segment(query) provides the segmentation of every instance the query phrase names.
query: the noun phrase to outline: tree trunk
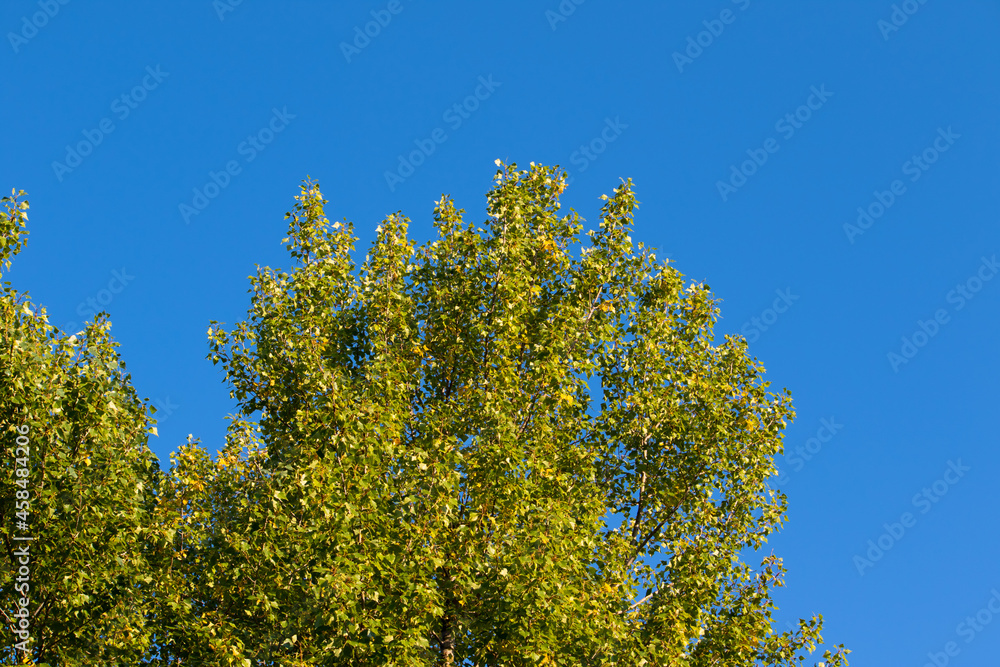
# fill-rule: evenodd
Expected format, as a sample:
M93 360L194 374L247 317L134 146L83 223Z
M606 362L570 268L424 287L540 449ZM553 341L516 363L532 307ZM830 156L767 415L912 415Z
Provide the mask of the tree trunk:
M449 569L445 568L442 572L442 584L444 595L444 613L441 620L441 628L439 637L440 663L443 667L453 667L454 663L455 635L455 609L452 577Z

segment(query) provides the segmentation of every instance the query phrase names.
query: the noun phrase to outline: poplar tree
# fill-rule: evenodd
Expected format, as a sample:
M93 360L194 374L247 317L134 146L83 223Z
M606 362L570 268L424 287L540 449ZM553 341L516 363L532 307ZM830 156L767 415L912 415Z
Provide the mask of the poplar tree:
M157 460L146 444L151 425L146 403L138 398L109 334L106 316L97 318L74 335L48 325L46 311L5 281L0 292L0 458L0 580L1 664L100 665L137 665L155 635L152 593L156 568L149 545L168 546L151 524L159 475ZM9 270L12 258L25 246L28 203L23 192L15 192L0 201L0 265Z
M786 498L769 484L793 408L788 391L772 392L743 338L713 334L719 308L707 285L692 282L631 237L636 200L630 180L605 197L598 229L585 232L579 215L560 211L566 173L533 164L527 172L499 162L484 224L476 225L444 195L433 210L437 238L416 248L401 212L385 218L365 259L356 266L353 225L328 221L319 185L306 181L288 218L289 271L261 267L251 279L251 303L246 320L228 328L214 321L208 331L211 362L220 364L239 407L225 445L214 459L194 440L179 450L159 498L159 516L175 547L164 582L171 605L162 664L235 665L689 665L800 665L821 641L821 616L802 621L795 632L774 630L772 589L783 585L782 561L763 547L785 518ZM826 665L846 665L845 648L825 652Z

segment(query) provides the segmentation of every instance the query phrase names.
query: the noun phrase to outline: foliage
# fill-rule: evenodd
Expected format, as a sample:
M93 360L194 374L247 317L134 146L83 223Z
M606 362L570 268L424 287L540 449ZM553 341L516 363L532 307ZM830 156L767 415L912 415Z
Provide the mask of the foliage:
M3 549L0 583L5 596L0 611L4 626L0 664L19 664L11 632L19 619L13 618L15 577L23 561L13 551L24 544L13 537L31 535L29 608L31 612L31 663L44 660L53 665L136 664L150 645L152 635L151 596L154 566L150 559L151 513L159 471L156 458L147 448L147 406L138 399L111 340L106 319L98 317L80 336L68 336L48 325L44 308L34 308L28 297L3 282L0 306L0 539ZM2 199L4 210L0 212L0 263L9 268L12 257L23 247L28 205L20 191ZM26 459L28 478L14 474L16 458ZM18 434L28 441L28 457L16 448ZM16 505L17 495L28 496L29 509Z
M0 581L9 593L18 565L15 558L16 435L30 432L32 660L58 665L137 664L166 665L799 665L820 642L821 617L802 621L794 634L773 631L771 590L783 584L781 559L758 553L785 517L785 497L768 485L792 409L789 393L772 393L742 339L712 334L718 308L706 284L688 284L676 269L630 238L636 201L629 181L604 198L599 230L586 232L577 213L559 214L565 175L550 167L499 165L484 227L472 225L445 195L434 210L438 239L416 249L401 213L387 217L361 267L355 266L353 226L327 221L319 185L306 181L288 218L292 271L258 269L247 320L228 330L212 322L209 358L223 367L238 407L223 448L214 458L193 438L173 455L170 471L162 474L145 441L153 422L133 389L101 315L80 336L67 336L47 324L45 312L4 282L0 303L0 536L5 549ZM15 192L0 211L0 264L7 266L24 244L27 202ZM823 656L828 666L847 665L845 648ZM6 598L0 612L12 630L11 604ZM15 663L8 641L0 661Z
M500 166L488 198L488 221L478 228L444 195L434 210L438 239L415 249L402 214L386 217L362 266L355 267L353 226L328 222L318 184L303 184L286 239L295 266L290 272L261 268L253 278L248 319L229 330L214 322L208 332L213 363L221 363L239 406L225 448L212 460L196 440L181 448L158 496L157 519L176 547L160 580L164 637L159 659L164 664L245 665L798 665L820 640L821 618L803 621L797 633L773 631L771 589L783 585L781 559L765 554L757 566L746 562L784 521L785 497L768 486L783 430L793 413L788 393L773 394L742 339L712 334L718 308L706 285L694 284L629 236L636 202L630 180L605 197L599 230L586 232L577 213L559 213L566 176L549 167ZM840 646L826 664L847 664Z

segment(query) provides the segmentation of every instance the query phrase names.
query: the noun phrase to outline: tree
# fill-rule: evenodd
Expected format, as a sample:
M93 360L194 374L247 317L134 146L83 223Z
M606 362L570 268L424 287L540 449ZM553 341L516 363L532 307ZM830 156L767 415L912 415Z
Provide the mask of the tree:
M3 551L0 578L3 600L0 611L4 626L0 664L104 665L136 664L151 643L153 628L151 545L167 543L156 539L150 525L159 470L156 459L147 446L148 417L145 403L138 399L110 338L106 317L97 318L80 334L68 335L48 325L45 312L5 282L0 293L0 537ZM22 191L3 198L0 213L0 263L9 269L12 257L24 246L28 204Z
M584 246L580 216L558 212L566 174L542 165L523 171L499 163L495 186L488 194L488 221L478 228L444 195L434 208L438 239L417 249L407 237L407 217L386 217L362 266L355 267L353 225L328 222L319 186L307 180L288 219L291 272L258 268L247 319L228 331L214 321L208 332L213 363L221 363L238 406L226 445L213 461L196 441L182 448L160 497L166 522L173 521L181 551L169 569L177 600L163 659L170 664L363 665L799 665L820 641L821 617L801 621L796 633L773 630L771 588L783 585L781 559L766 554L755 567L747 562L783 522L786 497L769 486L784 427L793 416L789 393L772 393L743 339L712 334L719 307L705 284L694 284L629 236L636 202L630 180L604 198L600 227ZM847 664L843 647L824 654L828 665Z

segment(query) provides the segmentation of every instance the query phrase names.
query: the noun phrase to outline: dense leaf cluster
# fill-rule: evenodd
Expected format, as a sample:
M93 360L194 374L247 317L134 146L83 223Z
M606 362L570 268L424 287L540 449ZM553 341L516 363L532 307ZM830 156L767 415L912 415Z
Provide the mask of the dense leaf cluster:
M211 362L221 364L238 405L226 443L214 458L194 439L176 451L169 472L161 473L144 442L149 420L99 319L79 337L65 338L9 288L3 294L0 429L6 450L18 425L31 422L36 444L41 572L35 656L52 664L263 665L799 665L821 640L818 616L788 634L773 631L771 589L782 584L782 561L770 554L747 562L784 520L785 497L768 485L792 409L788 393L773 394L742 339L713 335L718 308L706 285L692 283L630 236L636 201L629 181L604 198L599 230L584 232L579 215L559 212L565 176L552 167L501 165L488 198L488 220L477 227L444 195L435 207L436 240L418 248L407 236L407 219L398 213L385 219L362 265L355 266L353 227L327 220L319 187L306 181L288 218L291 271L258 269L246 320L228 329L214 321L208 332ZM19 248L24 203L14 197L2 222L4 260ZM11 479L6 456L0 479L5 537ZM840 646L826 664L847 664Z
M0 540L2 547L0 574L0 616L5 624L0 664L15 664L12 611L23 593L13 591L22 558L13 552L25 543L12 540L15 535L35 537L30 546L29 606L34 657L50 658L53 665L95 665L136 664L152 644L156 563L150 556L160 539L155 517L159 465L147 445L149 407L138 398L113 343L106 318L99 318L77 335L65 335L48 324L44 309L33 310L31 302L4 282L0 296ZM27 203L20 192L3 199L5 210L0 213L0 262L9 267L11 257L24 245ZM28 440L28 480L15 476L17 434ZM17 491L27 491L30 498L25 517L28 529L17 529Z

